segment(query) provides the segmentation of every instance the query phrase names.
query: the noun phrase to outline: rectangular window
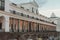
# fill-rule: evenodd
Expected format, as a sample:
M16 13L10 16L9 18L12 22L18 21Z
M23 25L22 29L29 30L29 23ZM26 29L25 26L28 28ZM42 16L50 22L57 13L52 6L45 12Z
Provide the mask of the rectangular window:
M38 10L36 10L36 14L38 14Z
M13 11L13 14L16 14L16 11Z
M16 6L18 6L14 3L11 4Z
M21 16L23 16L23 13L21 13Z
M0 2L0 9L1 7L1 0Z
M25 8L21 6L22 10L23 9Z
M14 11L10 10L9 9L10 13L14 13L12 12Z
M29 15L26 16L29 18Z
M32 6L32 11L34 14L33 8Z
M4 10L5 6L5 0L0 0L0 10Z
M29 11L29 9L26 10Z

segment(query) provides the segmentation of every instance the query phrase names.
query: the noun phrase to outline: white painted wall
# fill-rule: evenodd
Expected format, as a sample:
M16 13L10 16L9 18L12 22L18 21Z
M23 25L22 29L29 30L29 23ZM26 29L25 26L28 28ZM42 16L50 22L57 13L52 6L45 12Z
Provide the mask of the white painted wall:
M32 4L24 4L26 5L20 5L25 8L23 9L29 9L30 12L32 12L32 6L35 14L36 14L36 10L38 10L38 7L36 7Z
M22 5L24 7L24 9L19 9L19 8L12 7L10 5L11 2L9 0L5 0L5 10L6 12L11 12L9 10L14 10L21 13L23 13L27 15L34 16L35 18L39 18L40 19L40 18L46 20L48 19L41 16L36 15L35 13L29 12L25 10L24 9L29 9L30 11L32 11L32 6L34 8L34 12L36 12L36 9L38 9L38 8L30 4L27 4L27 5ZM9 16L7 16L6 15L4 16L6 18L4 19L5 32L9 32ZM60 27L59 27L60 25L59 24L60 22L58 22L58 25L57 25L58 27L57 27L57 30L59 28L60 29ZM32 20L33 21L33 20ZM59 20L60 21L60 20ZM42 22L43 23L43 22Z
M37 15L24 9L19 8L21 9L13 7L12 7L9 9L14 10L21 13L28 15L33 16L36 18L42 19L48 21L49 21L51 20L47 18L39 15ZM28 8L29 8L29 7L28 6Z
M11 12L8 10L14 10L18 12L23 13L27 15L33 16L37 18L42 19L47 21L51 21L47 18L45 18L41 16L36 15L36 10L39 8L37 7L32 4L28 4L22 5L18 5L19 8L20 6L24 7L23 11L22 9L18 9L17 11L17 8L11 8L10 5L11 2L8 0L6 0L5 3L5 11L7 12ZM32 6L34 9L34 13L32 13ZM27 10L28 8L30 12L24 10Z
M7 0L5 0L5 11L8 12L9 12L10 6L11 1Z
M57 21L57 25L56 30L60 32L60 17Z
M50 18L50 20L54 22L56 25L56 31L60 32L60 18Z
M56 24L57 24L57 20L60 18L50 18L51 22L52 21Z

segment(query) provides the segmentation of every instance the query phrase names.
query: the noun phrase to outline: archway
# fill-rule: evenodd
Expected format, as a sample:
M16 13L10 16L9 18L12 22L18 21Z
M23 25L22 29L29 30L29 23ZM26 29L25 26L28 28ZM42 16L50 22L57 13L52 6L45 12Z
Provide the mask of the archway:
M1 15L0 18L0 32L9 32L9 18L10 17L6 16Z
M3 16L0 16L0 32L3 32Z

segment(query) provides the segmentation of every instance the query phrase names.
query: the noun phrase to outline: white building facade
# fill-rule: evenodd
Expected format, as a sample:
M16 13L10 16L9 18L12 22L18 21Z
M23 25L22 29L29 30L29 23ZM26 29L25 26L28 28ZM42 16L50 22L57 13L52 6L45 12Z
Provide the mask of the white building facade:
M56 25L53 23L52 22L50 19L42 15L39 15L38 8L40 7L38 5L34 0L31 2L26 3L18 4L13 3L8 0L0 0L1 5L0 3L1 8L0 9L1 9L0 14L0 21L1 19L0 24L1 28L0 26L0 31L5 32L21 32L21 31L25 32L30 31L28 32L33 31L39 31L44 30L42 31L46 30L49 31L47 30L52 31L56 31Z
M15 37L12 36L10 36L11 34L9 34L4 36L2 33L3 36L2 36L2 39L7 40L8 37L10 36L10 37L12 37L13 39L10 40L16 40L16 37L17 37L17 40L19 39L19 36L21 36L22 37L22 40L23 40L23 38L25 38L25 36L30 36L27 38L27 40L33 40L33 39L35 40L36 39L36 40L43 40L44 38L41 37L46 37L46 38L49 37L52 34L52 36L56 34L54 32L56 32L56 27L57 25L56 24L57 24L57 22L56 19L48 18L48 17L43 16L43 15L39 14L38 9L39 7L39 5L34 0L30 2L27 2L27 3L20 3L20 4L16 4L11 2L11 1L8 0L0 0L0 32L13 32L12 35L14 35ZM20 35L20 33L26 33L26 34ZM14 32L17 32L17 34L13 34ZM32 34L29 33L32 32ZM35 39L33 38L35 36ZM59 28L58 26L57 28ZM58 23L59 24L60 22ZM47 40L47 39L44 39ZM34 33L34 32L36 32ZM50 32L52 32L50 33ZM19 33L19 35L18 34ZM40 33L42 33L40 34ZM44 35L44 34L46 34ZM6 38L5 37L6 36ZM26 40L24 39L24 40ZM53 17L54 17L54 16ZM27 32L27 33L26 32ZM46 32L46 33L45 33ZM35 33L36 33L36 34ZM32 37L33 36L33 37ZM39 37L38 37L39 36ZM1 37L0 37L1 38ZM5 38L5 39L4 38ZM15 39L14 38L15 38ZM20 40L21 40L21 39Z

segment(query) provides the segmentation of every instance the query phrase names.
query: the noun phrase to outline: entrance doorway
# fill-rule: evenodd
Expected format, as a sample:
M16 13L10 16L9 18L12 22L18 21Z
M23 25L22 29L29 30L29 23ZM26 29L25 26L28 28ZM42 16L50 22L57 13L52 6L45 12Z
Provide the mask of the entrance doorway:
M29 32L31 32L31 22L29 22Z
M2 23L0 23L0 31L2 28Z
M2 23L0 23L0 32L2 32Z

